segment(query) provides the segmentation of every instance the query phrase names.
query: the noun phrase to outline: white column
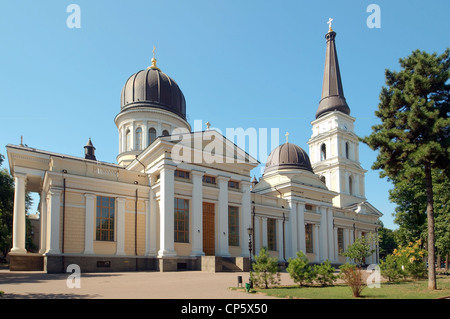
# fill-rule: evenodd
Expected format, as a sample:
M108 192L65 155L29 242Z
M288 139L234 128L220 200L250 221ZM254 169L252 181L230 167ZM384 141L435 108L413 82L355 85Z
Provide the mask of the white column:
M218 221L219 225L218 226L218 256L229 256L228 237L228 185L229 177L219 176L218 175L217 180L219 184L219 195L218 212L219 216Z
M153 185L155 181L155 177L151 174L149 177L149 207L148 207L150 211L149 215L148 230L148 235L146 245L146 256L156 256L157 250L156 246L157 242L157 210L158 208L153 189Z
M46 249L47 224L47 192L43 191L40 195L40 201L41 205L40 210L40 247L39 254L41 254L45 253Z
M132 151L136 150L135 147L136 133L136 129L135 124L136 123L132 122L129 129L130 129L130 147L127 147Z
M354 189L355 188L354 192L356 196L360 196L361 192L360 191L360 177L359 175L355 175L355 180L354 185L355 185Z
M336 226L333 230L334 246L334 262L338 262L339 258L338 237L338 229Z
M346 194L350 194L349 178L349 174L346 170L345 173L345 182L346 188L345 192Z
M145 247L144 256L149 256L151 255L150 251L151 239L151 208L150 206L151 200L144 200L145 210ZM151 190L151 185L150 188Z
M165 164L160 171L160 249L158 252L158 257L164 257L177 256L174 247L174 174L175 168L177 167Z
M303 251L306 254L305 232L304 212L305 208L305 203L299 203L297 204L298 216L298 225L299 235L298 233L299 250Z
M202 193L203 185L202 180L203 172L193 170L191 173L193 186L192 191L192 199L191 203L192 211L191 215L192 217L192 247L191 256L199 256L204 255L203 248L203 197Z
M290 213L289 220L291 233L289 239L291 243L291 250L290 254L287 255L291 257L295 258L298 250L298 240L297 223L298 225L297 216L297 203L292 201L289 201L288 203L290 207Z
M277 224L277 248L279 255L279 260L282 261L284 256L283 255L283 221L278 219L276 222Z
M347 249L349 245L349 239L350 233L348 228L344 228L344 252L348 250ZM346 256L346 261L349 262L348 256L347 258Z
M252 215L251 208L252 210L251 203L251 183L246 181L240 181L242 193L241 205L240 218L240 235L241 257L249 257L249 249L248 251L249 238L247 230L250 227L252 227L251 222L251 213Z
M126 128L124 124L121 129L122 141L121 148L121 152L126 152L127 150L127 143L126 132Z
M94 225L96 225L95 220L95 202L96 196L93 194L85 194L85 243L84 254L94 254L94 250L93 246L94 240L94 234L95 232Z
M16 172L14 177L15 185L14 199L13 218L13 243L11 253L26 253L25 243L26 233L26 213L25 209L26 179L26 174L18 173Z
M321 254L319 236L320 229L319 225L315 224L314 223L313 237L314 236L313 247L315 255L315 262L319 263L321 258L320 256Z
M60 254L60 214L61 202L60 197L62 191L59 189L51 188L48 194L49 198L48 212L51 214L48 216L47 225L47 234L48 242L46 254Z
M116 199L117 205L117 223L116 227L117 231L116 244L116 255L121 256L127 255L125 253L125 207L126 199L124 198L118 198Z
M329 208L325 208L325 209L327 213L327 221L328 225L327 229L328 243L328 249L329 253L328 254L328 258L331 262L335 261L335 251L334 236L333 217L333 213L331 207L327 207Z
M148 136L148 128L147 121L144 121L143 125L142 126L142 150L146 149L149 145Z
M328 251L328 223L327 212L325 207L318 207L319 210L321 215L320 224L321 235L320 238L320 254L321 252L320 261L324 261L329 258Z
M267 223L267 217L262 217L262 246L268 248L268 240Z

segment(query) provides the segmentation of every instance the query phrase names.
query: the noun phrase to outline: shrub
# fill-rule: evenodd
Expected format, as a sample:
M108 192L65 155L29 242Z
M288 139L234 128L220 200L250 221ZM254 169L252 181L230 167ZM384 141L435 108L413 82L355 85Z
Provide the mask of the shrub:
M298 251L296 259L289 258L289 264L286 269L290 276L294 281L296 283L303 287L306 284L311 284L314 280L316 276L313 267L309 263L308 259L302 251Z
M415 279L418 279L426 277L427 270L426 269L426 265L424 260L424 256L426 256L426 251L420 248L421 240L417 240L415 243L409 242L408 246L405 247L399 246L398 249L394 249L393 254L392 254L397 261L397 262L404 272L404 277L409 276Z
M340 277L351 289L354 297L360 297L362 291L365 287L362 277L362 273L360 268L359 268L355 265L347 263L346 263L340 266Z
M331 262L327 259L325 262L319 265L315 265L314 268L314 272L316 276L316 281L320 283L323 286L331 285L335 282L334 281L339 277L335 275L334 276L335 268L331 266Z
M260 251L258 256L255 256L255 262L253 265L253 270L250 275L250 278L253 284L260 287L269 288L269 285L277 285L280 281L280 275L278 271L278 259L270 256L266 247L263 247Z
M381 275L387 278L390 282L394 282L399 280L399 279L402 275L402 271L401 266L398 262L397 258L393 255L387 255L386 257L386 261L381 261L380 266Z

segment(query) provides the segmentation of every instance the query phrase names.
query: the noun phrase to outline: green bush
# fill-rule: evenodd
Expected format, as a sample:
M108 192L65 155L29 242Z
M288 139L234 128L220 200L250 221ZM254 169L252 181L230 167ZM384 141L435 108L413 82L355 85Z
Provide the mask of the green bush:
M289 257L289 263L286 269L293 281L301 286L308 284L310 284L315 280L316 276L314 269L309 263L309 261L305 254L301 251L297 251L297 257L293 259Z
M398 262L397 258L393 255L387 255L385 261L381 261L380 266L381 275L387 278L391 282L395 282L399 280L399 279L403 274L401 267L401 266Z
M316 277L316 281L320 283L323 286L332 285L336 279L339 277L335 275L334 276L335 268L331 266L331 262L327 259L324 263L317 265L316 265L312 268L314 268L313 272L315 273Z
M270 256L266 247L263 247L260 251L258 256L255 256L255 262L252 266L253 270L250 275L250 279L254 285L260 287L269 288L269 285L275 285L279 284L280 280L280 275L278 271L278 259Z

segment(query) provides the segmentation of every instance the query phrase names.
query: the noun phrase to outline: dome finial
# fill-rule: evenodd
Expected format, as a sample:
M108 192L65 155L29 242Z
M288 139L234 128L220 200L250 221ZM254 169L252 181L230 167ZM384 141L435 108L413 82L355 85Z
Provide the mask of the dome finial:
M286 132L285 137L286 135L286 143L290 143L288 141L289 136L289 132Z
M333 20L331 17L330 17L327 23L329 26L329 32L333 32L331 25Z
M160 70L157 66L157 64L156 66L157 60L155 56L156 47L154 45L153 48L153 56L152 61L151 59L152 65L148 68Z

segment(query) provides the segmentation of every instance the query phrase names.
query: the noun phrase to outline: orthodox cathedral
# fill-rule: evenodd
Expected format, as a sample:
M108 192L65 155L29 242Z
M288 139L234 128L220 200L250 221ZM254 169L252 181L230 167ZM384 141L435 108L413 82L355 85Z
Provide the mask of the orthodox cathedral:
M259 163L247 153L213 129L193 133L186 117L186 100L178 84L158 67L154 57L151 66L130 76L121 91L120 110L114 120L117 127L119 149L116 165L96 160L94 145L89 138L83 158L12 144L6 145L11 173L16 181L13 218L13 243L10 255L10 270L44 270L48 272L65 272L69 264L77 264L83 272L153 270L157 271L200 270L208 272L225 271L248 271L250 256L257 254L263 246L282 264L302 250L313 264L328 260L337 265L348 261L342 254L356 238L377 232L381 213L365 199L365 171L359 163L359 141L354 129L355 118L350 115L350 109L344 96L335 44L336 33L330 27L326 37L326 55L321 99L312 126L312 135L308 142L309 154L302 148L287 141L271 151L262 176L258 181L250 173ZM39 253L27 252L25 246L26 219L25 208L26 191L40 194ZM378 263L378 248L376 252L366 259L366 263ZM215 150L211 151L209 143L214 140Z

